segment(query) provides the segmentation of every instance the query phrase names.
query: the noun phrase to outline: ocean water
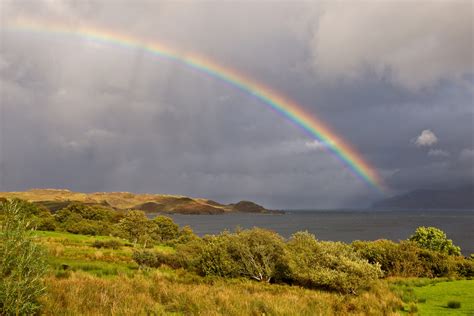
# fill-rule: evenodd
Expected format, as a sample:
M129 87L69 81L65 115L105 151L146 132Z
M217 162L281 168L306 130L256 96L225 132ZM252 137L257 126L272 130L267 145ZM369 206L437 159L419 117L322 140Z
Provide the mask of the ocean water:
M366 211L333 210L329 211L287 211L282 215L237 213L221 215L171 215L175 222L182 226L187 225L191 226L195 233L201 236L207 234L215 234L227 229L232 230L239 226L243 228L250 228L255 226L269 229L277 232L287 238L297 231L306 230L314 234L321 240L326 240L350 242L354 240L375 240L383 238L396 241L406 239L420 226L434 226L442 229L455 244L460 246L464 255L474 254L474 210L445 210L421 211L417 210L409 211Z

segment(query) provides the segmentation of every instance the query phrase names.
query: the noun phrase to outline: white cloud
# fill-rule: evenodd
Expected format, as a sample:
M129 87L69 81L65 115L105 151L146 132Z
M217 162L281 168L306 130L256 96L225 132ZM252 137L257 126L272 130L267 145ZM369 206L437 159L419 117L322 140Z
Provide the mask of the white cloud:
M428 153L428 156L435 157L449 157L450 155L450 153L444 150L438 149L430 149Z
M454 1L366 1L360 2L338 1L328 1L323 3L323 11L314 29L313 51L316 71L330 77L358 77L368 69L383 78L389 78L398 85L411 89L416 89L432 85L442 79L460 79L462 75L473 71L472 25L473 13L471 0L458 0Z
M438 141L438 139L436 135L430 130L423 130L421 134L418 136L414 142L417 146L421 147L422 146L431 146L437 143Z

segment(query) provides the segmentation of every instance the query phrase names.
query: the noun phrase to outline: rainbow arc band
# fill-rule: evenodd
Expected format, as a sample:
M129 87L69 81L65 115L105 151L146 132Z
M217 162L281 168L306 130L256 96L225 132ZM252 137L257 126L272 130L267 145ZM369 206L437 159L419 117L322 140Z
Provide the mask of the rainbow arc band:
M302 129L313 138L323 143L325 148L336 156L357 176L381 193L387 192L387 189L376 169L367 162L349 143L345 141L320 120L316 117L305 112L302 106L264 85L232 69L193 53L182 54L171 48L156 42L150 42L134 37L89 26L70 27L66 24L55 23L22 18L15 21L10 28L17 31L57 34L69 36L75 36L97 42L127 48L138 48L150 54L160 58L166 59L198 71L225 83L255 98L275 111Z

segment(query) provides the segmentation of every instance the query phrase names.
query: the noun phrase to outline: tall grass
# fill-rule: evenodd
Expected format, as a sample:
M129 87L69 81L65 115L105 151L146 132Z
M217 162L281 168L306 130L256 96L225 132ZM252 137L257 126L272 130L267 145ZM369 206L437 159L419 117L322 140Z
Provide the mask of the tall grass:
M17 203L13 202L4 202L0 204L0 211L3 216L3 220L0 224L0 315L19 315L34 314L40 307L37 301L38 297L44 292L44 288L42 278L45 272L46 268L43 249L35 242L31 227L24 213Z
M95 277L83 272L73 272L68 278L59 278L51 276L47 279L48 293L42 299L43 313L59 315L74 314L101 315L156 314L156 315L173 313L191 315L337 315L353 314L360 315L390 315L400 308L401 302L382 281L372 291L356 296L309 290L293 286L264 284L245 280L204 279L185 272L168 274L156 270L148 273L136 273L134 277L121 276L107 279Z

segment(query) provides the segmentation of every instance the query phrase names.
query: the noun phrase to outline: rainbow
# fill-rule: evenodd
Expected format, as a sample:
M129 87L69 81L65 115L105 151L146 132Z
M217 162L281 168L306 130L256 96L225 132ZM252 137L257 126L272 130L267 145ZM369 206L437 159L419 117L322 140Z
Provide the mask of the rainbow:
M270 88L243 75L234 70L193 53L181 53L161 43L151 42L123 34L88 26L70 27L66 24L48 22L22 18L12 23L10 29L20 31L46 33L64 35L72 35L98 42L126 48L138 48L155 56L166 59L196 70L218 80L222 81L245 93L254 97L301 128L313 138L323 143L327 149L337 157L359 177L380 192L386 191L386 187L375 169L351 146L314 115L310 115L300 105Z

